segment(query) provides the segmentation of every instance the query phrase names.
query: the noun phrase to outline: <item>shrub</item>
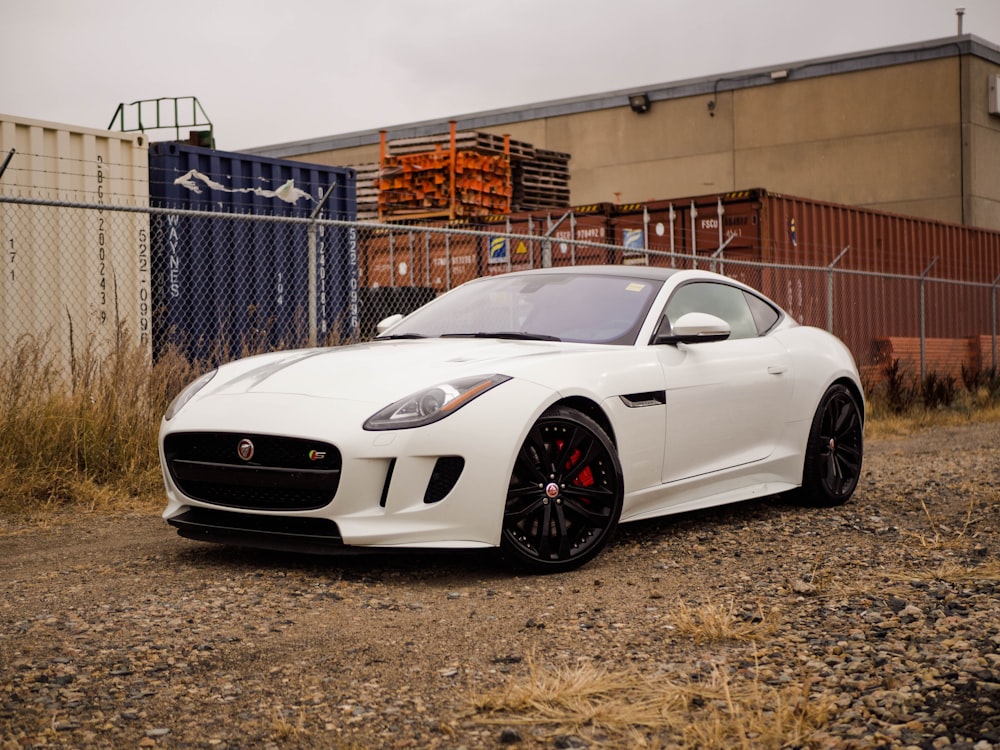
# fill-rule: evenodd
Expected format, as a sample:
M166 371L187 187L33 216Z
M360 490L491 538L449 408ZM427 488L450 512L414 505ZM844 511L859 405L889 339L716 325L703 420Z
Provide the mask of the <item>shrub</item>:
M984 374L982 368L967 366L964 361L961 365L961 379L966 390L970 393L976 393L982 382Z
M925 408L934 409L951 406L955 400L957 384L956 380L952 375L941 377L935 372L930 372L923 379L921 383L921 391Z
M894 414L902 414L910 410L917 403L918 391L913 379L901 365L899 359L893 359L885 368L885 396L888 409Z

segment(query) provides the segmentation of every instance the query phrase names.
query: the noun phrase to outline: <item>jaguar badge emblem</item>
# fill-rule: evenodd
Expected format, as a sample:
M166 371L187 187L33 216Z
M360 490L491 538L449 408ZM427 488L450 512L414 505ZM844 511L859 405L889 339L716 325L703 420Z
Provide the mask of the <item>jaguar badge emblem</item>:
M255 448L251 440L243 438L237 445L237 453L240 458L245 461L250 461L253 457Z

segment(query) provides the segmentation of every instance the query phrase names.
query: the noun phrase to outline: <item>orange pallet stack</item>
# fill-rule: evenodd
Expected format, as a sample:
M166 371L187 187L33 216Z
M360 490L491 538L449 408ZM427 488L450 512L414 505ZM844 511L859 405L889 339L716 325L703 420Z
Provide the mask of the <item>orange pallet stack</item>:
M483 153L463 137L462 146L472 145L459 151L453 123L447 151L440 142L434 144L434 150L412 151L412 144L403 154L387 155L383 132L380 160L378 210L380 218L463 218L509 212L511 208L512 176L509 139L505 139L504 153Z

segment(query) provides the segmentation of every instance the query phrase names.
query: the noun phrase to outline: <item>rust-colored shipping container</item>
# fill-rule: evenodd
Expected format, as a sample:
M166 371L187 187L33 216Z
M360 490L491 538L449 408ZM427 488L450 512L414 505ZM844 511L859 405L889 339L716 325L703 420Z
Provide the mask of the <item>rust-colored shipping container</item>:
M622 247L613 262L681 267L699 266L724 273L761 289L801 322L831 330L846 341L863 367L883 365L889 339L906 349L918 337L959 340L991 334L994 323L990 318L989 289L947 283L958 281L990 285L1000 276L1000 232L790 196L756 189L614 207L611 218L611 242ZM958 363L943 360L939 369L924 346L928 370L955 372ZM993 352L979 352L978 344L966 363L992 362ZM942 358L963 348L941 345L934 349ZM837 269L843 273L808 271L804 267Z
M477 228L489 234L484 261L484 272L488 274L500 274L512 271L543 267L543 261L545 250L544 235L561 216L545 210L539 211L523 212L507 215L497 215L479 218Z
M773 298L800 322L831 330L849 345L863 371L876 378L893 358L912 364L914 350L928 371L960 377L963 367L987 366L998 358L996 351L983 349L983 341L995 341L991 307L994 280L1000 277L1000 232L789 196L755 189L638 204L581 206L565 211L538 211L479 219L462 227L482 230L485 236L429 234L412 227L381 231L361 241L361 286L420 286L442 291L477 276L538 267L604 263L706 268L742 280Z
M565 210L532 211L503 216L482 217L479 221L481 229L492 234L485 260L485 272L493 274L538 267L601 264L614 262L606 247L594 247L588 244L607 245L612 243L611 213L613 208L611 204L602 203L575 207Z
M483 242L481 237L439 230L469 229L468 226L441 222L431 223L423 222L418 225L402 225L388 229L381 228L370 231L361 231L359 238L359 286L372 288L387 287L429 287L441 292L482 275Z
M749 193L732 193L674 200L616 206L612 218L612 241L623 249L616 251L615 262L628 265L648 265L668 267L705 267L734 276L751 285L760 286L760 268L737 263L726 265L725 260L757 262L761 261L760 201L747 200Z

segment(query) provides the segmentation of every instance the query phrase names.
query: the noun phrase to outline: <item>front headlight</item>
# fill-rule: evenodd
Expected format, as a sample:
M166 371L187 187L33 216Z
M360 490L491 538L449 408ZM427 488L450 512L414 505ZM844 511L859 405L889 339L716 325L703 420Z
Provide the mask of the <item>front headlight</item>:
M166 421L172 419L188 401L192 398L206 385L210 382L217 372L216 368L201 376L183 389L174 399L168 407L164 417Z
M460 379L440 384L413 394L390 405L370 417L363 425L365 430L384 430L412 428L426 425L442 419L492 388L510 379L509 375L493 374Z

